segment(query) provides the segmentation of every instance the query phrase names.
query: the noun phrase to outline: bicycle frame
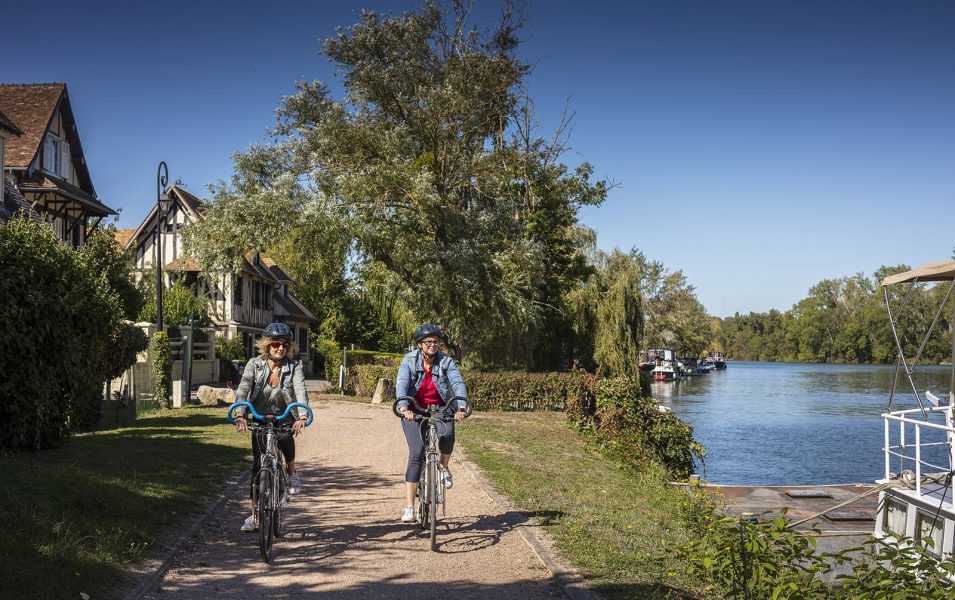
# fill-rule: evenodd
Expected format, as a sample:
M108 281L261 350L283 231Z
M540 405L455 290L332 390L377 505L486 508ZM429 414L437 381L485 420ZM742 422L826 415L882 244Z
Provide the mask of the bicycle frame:
M291 403L280 416L260 415L249 402L236 402L228 408L228 419L231 424L235 422L232 416L235 407L246 406L254 420L249 424L260 450L260 465L252 479L252 500L258 521L260 554L265 562L270 562L272 555L273 537L282 537L282 514L288 491L288 473L283 454L279 451L276 434L291 431L291 425L276 425L288 416L293 408L303 408L307 413L306 427L311 424L313 417L311 409L303 403Z
M432 404L427 410L427 415L415 414L414 422L424 423L422 437L425 459L421 475L417 488L417 521L423 529L429 529L431 550L437 550L436 532L437 528L437 508L440 503L444 515L446 514L445 485L440 476L441 458L439 443L439 423L450 423L454 418L443 417L444 409ZM404 418L396 408L399 402L407 401L414 403L414 398L405 396L396 400L392 408L395 415ZM471 413L468 409L466 416Z

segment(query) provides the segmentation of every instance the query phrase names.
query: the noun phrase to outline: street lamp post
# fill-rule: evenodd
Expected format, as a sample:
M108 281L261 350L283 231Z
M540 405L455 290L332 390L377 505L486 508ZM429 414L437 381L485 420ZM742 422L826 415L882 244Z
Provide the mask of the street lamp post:
M166 187L168 180L168 169L165 162L161 160L157 174L157 212L156 235L156 281L157 331L163 331L163 307L162 302L163 290L162 269L163 265L162 244L162 231L165 220L173 201L166 192Z

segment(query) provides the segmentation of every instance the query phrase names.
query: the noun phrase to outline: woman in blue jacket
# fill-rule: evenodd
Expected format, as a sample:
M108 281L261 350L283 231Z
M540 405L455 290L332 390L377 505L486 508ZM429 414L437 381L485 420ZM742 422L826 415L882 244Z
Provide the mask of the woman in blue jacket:
M421 425L413 421L415 413L425 415L429 406L437 404L454 414L454 421L461 421L465 416L468 408L466 388L459 370L453 359L440 350L444 337L439 327L433 324L422 324L415 332L413 338L418 349L407 353L400 364L396 381L396 397L409 396L416 399L413 404L406 400L398 403L397 409L403 416L402 427L409 449L409 456L405 479L406 503L401 516L402 522L415 522L414 503L417 485L420 478L424 453ZM446 488L452 487L453 482L448 466L454 443L454 423L450 422L438 438L441 455L441 474ZM448 403L453 397L458 397L454 402Z

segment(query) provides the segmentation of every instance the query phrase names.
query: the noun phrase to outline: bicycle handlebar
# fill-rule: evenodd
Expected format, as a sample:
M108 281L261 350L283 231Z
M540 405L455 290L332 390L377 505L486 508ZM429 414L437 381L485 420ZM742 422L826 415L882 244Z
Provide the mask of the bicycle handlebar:
M417 403L415 398L410 396L401 396L396 399L392 406L392 410L395 415L400 418L404 418L404 416L399 412L397 407L400 402L405 401L409 402L413 406L417 407ZM463 400L467 401L467 398L463 396L454 396L448 400L447 406L456 400ZM465 411L465 418L471 415L472 410L469 402ZM419 421L423 420L425 417L416 414L414 420ZM453 419L438 419L446 422Z
M247 407L253 418L259 421L265 421L267 416L273 415L262 415L257 412L250 402L244 401L236 402L229 406L227 410L227 419L230 424L236 424L233 415L233 411L237 408L241 406ZM313 420L313 415L312 411L306 404L299 402L289 404L283 413L275 418L276 421L283 421L290 413L292 408L303 408L307 413L308 417L305 426L309 426Z

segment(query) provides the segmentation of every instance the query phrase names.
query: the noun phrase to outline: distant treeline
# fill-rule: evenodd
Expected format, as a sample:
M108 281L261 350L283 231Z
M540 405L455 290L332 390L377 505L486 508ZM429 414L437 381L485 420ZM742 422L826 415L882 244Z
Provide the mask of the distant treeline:
M785 312L752 313L718 319L714 343L729 358L740 360L829 363L890 363L896 361L897 349L886 312L884 292L881 283L884 277L911 269L906 264L892 267L881 266L870 278L861 273L847 277L823 280L810 289L807 296ZM949 284L936 285L919 284L912 289L898 324L898 329L907 358L914 357L937 313L939 304L949 290ZM950 297L921 355L920 364L931 364L951 360L952 301ZM889 287L889 301L895 315L910 285L905 284Z

